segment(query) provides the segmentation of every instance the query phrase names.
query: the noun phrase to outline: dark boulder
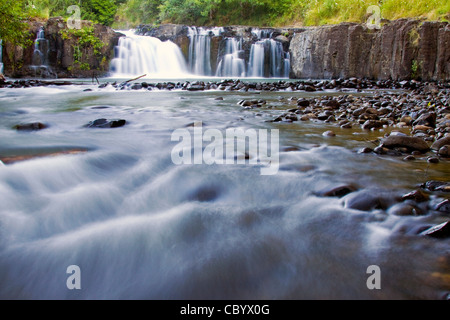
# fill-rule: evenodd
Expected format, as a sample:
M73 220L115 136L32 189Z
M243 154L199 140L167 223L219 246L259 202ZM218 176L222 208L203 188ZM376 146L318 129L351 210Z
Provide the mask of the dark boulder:
M124 126L126 124L126 120L121 119L115 120L109 120L105 119L101 118L103 119L99 119L92 121L86 125L85 126L85 127L92 128L115 128Z
M20 131L35 131L44 129L48 127L47 125L40 122L35 122L33 123L19 124L13 127L17 130Z
M391 149L398 148L405 148L411 151L415 151L425 152L429 151L430 148L426 141L418 137L414 137L397 135L391 135L382 140L382 145L387 148Z
M441 239L450 237L450 221L448 221L441 224L432 227L420 233L420 235L430 236L431 237Z

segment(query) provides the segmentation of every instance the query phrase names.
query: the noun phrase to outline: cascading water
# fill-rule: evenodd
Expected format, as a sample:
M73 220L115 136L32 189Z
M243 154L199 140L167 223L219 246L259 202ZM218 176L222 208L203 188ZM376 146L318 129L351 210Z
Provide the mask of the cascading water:
M2 44L2 39L0 39L0 74L3 74L4 64L3 65L2 54L3 49Z
M245 61L243 57L244 53L242 49L242 41L235 38L226 38L225 41L225 52L223 56L218 65L216 76L221 77L221 76L230 77L245 77L246 75Z
M213 75L211 63L211 36L219 36L222 31L223 33L223 28L206 29L194 27L188 27L188 36L190 41L188 62L190 71L196 75L202 75L209 76Z
M262 77L285 78L289 78L290 64L290 53L284 51L282 43L271 38L272 34L265 30L256 30L252 32L259 40L253 44L250 50L250 54L248 66L248 77Z
M199 76L233 77L238 78L244 77L267 78L289 78L290 64L289 52L285 51L281 42L272 38L272 32L265 30L254 29L249 39L241 34L237 36L225 32L224 28L187 27L187 36L189 40L188 52L183 55L181 48L171 41L162 41L155 37L138 35L133 31L120 31L126 36L119 39L119 43L116 49L116 55L111 64L111 73L113 77L132 76L147 74L148 77L163 78L173 78Z
M136 35L133 31L124 31L125 37L121 37L118 44L115 57L111 62L111 74L116 77L125 76L142 75L146 74L148 78L172 78L185 77L188 73L186 62L179 47L171 41L162 41L153 37Z
M34 70L35 76L47 77L52 75L52 71L48 64L49 41L45 38L45 34L44 27L40 27L35 40L34 45L34 49L32 59L32 64L30 67Z

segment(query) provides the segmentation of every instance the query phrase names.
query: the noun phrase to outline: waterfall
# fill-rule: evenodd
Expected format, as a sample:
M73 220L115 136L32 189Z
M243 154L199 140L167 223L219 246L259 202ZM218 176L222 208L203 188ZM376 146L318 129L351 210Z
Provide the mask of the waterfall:
M52 76L52 71L48 64L49 41L45 38L45 34L44 27L40 27L40 29L38 30L36 38L34 42L34 49L32 59L32 64L30 67L34 70L35 76L47 77Z
M250 50L250 55L248 65L248 77L262 77L285 78L289 78L290 64L290 53L284 51L282 43L270 38L273 35L265 30L256 30L252 32L259 40L253 44Z
M290 62L289 52L284 51L282 42L273 39L273 31L254 29L248 35L244 32L233 34L223 28L188 27L183 36L190 40L184 55L181 50L173 41L162 41L155 37L137 35L132 31L119 31L126 36L121 38L120 37L115 56L111 63L110 69L112 76L116 77L148 74L147 77L162 78L172 78L200 76L232 77L239 78L243 77L264 78L289 78Z
M162 41L153 37L136 35L133 31L120 31L126 36L120 38L118 45L115 49L115 57L111 62L110 70L113 76L118 77L125 76L146 75L151 78L171 78L186 77L188 74L186 62L179 47L170 41Z
M213 75L211 63L211 36L219 36L223 32L223 28L206 29L194 27L188 27L188 36L190 41L189 48L189 55L188 60L189 68L192 73L196 75L200 75L209 76Z
M0 75L3 74L4 64L3 65L2 54L3 51L2 42L4 40L0 39Z
M223 56L218 65L216 76L221 77L246 77L245 61L243 57L242 41L235 38L225 38L225 51Z

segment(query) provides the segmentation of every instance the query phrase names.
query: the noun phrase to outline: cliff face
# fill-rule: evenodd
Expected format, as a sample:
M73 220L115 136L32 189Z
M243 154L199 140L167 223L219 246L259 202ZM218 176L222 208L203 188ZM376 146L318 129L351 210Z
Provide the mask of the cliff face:
M65 22L62 18L52 18L47 21L42 22L38 21L30 22L30 40L34 41L42 27L45 34L45 46L42 47L42 52L45 56L46 66L40 63L36 66L36 60L35 43L25 48L12 46L11 44L5 44L3 48L3 61L5 65L4 72L7 77L44 77L73 78L99 76L105 75L109 69L109 62L114 56L114 48L121 34L117 33L110 28L100 25L92 25L86 21L82 21L82 27L93 27L92 35L97 39L95 40L99 45L95 49L93 45L80 44L80 38L70 32Z
M416 78L427 81L434 80L450 80L450 26L445 22L422 22L414 20L397 20L384 24L380 30L370 30L363 24L344 23L337 25L306 28L294 35L290 44L291 62L291 70L290 77L295 78L347 78L352 77L376 79L382 80L387 79L399 80Z

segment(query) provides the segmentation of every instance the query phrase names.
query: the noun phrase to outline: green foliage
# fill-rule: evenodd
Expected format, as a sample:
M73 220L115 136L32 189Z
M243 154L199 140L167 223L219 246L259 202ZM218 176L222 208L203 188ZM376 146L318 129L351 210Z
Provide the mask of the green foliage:
M106 25L128 25L171 23L175 23L191 25L231 25L235 24L259 26L310 25L334 24L346 21L363 23L367 21L367 8L371 5L380 6L382 19L414 18L421 17L431 20L450 20L450 1L436 0L284 0L269 0L18 0L0 0L9 3L23 3L28 2L35 5L35 16L62 16L68 18L67 8L72 5L79 5L81 9L81 18Z
M90 66L89 63L84 62L84 57L88 57L88 52L91 48L97 57L101 55L101 51L105 45L96 35L95 37L94 27L90 25L84 26L80 29L64 29L60 30L61 36L64 40L74 39L76 44L74 47L73 60L74 58L74 65L76 65L82 70L90 70Z
M4 42L8 42L14 45L25 46L30 45L31 41L27 23L26 22L29 15L30 9L25 0L0 0L0 37Z
M128 0L27 0L33 3L36 9L40 12L46 12L50 16L56 16L69 17L73 14L67 12L67 8L73 5L77 5L80 7L81 15L80 19L88 20L108 26L112 25L115 19L119 5L124 3Z

